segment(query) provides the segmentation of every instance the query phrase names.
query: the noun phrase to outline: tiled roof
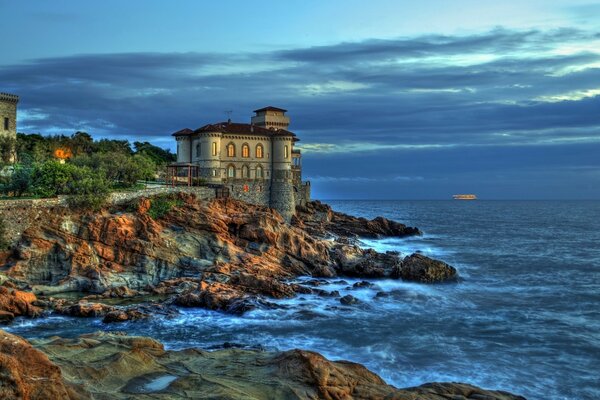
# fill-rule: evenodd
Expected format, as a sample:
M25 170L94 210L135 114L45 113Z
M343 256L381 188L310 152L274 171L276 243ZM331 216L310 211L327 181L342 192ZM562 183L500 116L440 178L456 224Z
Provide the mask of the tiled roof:
M276 111L287 112L287 110L280 108L272 106L269 106L262 108L252 111L256 113L262 111Z
M172 136L186 136L192 134L193 132L191 129L187 128L183 129L182 129L172 134Z
M195 130L194 133L209 132L216 132L230 134L259 135L260 136L297 136L293 133L283 129L270 129L249 124L239 123L222 122L215 124L209 124Z

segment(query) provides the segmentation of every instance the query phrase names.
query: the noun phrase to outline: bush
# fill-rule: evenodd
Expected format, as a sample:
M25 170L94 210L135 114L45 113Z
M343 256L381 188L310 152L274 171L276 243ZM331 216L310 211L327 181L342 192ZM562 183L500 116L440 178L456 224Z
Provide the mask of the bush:
M42 197L53 197L62 194L70 194L70 186L77 178L80 168L71 164L62 164L54 160L50 160L38 165L34 168L32 185L34 193Z
M67 200L70 207L77 209L81 209L97 211L107 204L110 191L108 183L102 176L87 176L72 184L71 193Z
M161 196L158 196L152 199L151 200L151 205L148 211L148 214L151 218L156 219L161 218L168 214L174 207L183 205L182 201L178 199L172 195L165 195Z
M32 178L32 168L27 167L22 165L16 165L7 185L5 191L9 192L18 197L22 196L30 191Z
M64 164L54 161L48 161L37 166L34 171L34 177L32 185L35 193L43 197L50 197L58 195L69 195L68 201L69 205L75 208L98 210L105 205L108 198L110 189L108 181L102 171L95 171L87 167L80 167L69 163Z

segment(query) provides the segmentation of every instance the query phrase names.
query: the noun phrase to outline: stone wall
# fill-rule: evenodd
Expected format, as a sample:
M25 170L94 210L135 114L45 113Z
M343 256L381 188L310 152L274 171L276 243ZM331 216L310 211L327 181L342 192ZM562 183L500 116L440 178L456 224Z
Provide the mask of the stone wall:
M236 180L224 183L224 186L229 189L229 193L230 197L239 200L252 204L270 206L270 181L264 180Z
M46 199L28 199L0 200L0 215L4 221L7 230L6 237L10 242L15 243L20 237L23 231L33 224L44 220L46 215L55 215L58 213L65 215L70 212L65 196L59 196L58 198ZM115 192L111 194L110 201L114 205L126 203L137 198L154 196L161 194L182 192L195 194L198 198L205 199L211 199L215 197L215 189L206 187L155 187L142 190L126 192Z
M296 205L301 205L303 206L307 203L311 201L311 186L310 182L303 182L299 185L294 185L295 195L295 201Z

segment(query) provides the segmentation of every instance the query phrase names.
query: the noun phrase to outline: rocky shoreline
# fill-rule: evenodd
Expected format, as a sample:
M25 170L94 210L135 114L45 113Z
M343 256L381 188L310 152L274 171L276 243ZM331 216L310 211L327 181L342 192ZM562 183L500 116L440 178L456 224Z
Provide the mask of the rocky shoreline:
M329 361L317 353L301 350L282 352L271 352L231 348L208 352L200 349L190 349L179 351L166 351L160 343L150 338L129 336L112 333L96 333L73 339L51 338L33 341L33 346L23 339L0 330L0 399L63 399L73 400L96 399L239 399L348 399L445 400L449 399L496 400L520 400L524 398L500 391L490 391L463 384L453 383L426 384L415 388L398 389L386 384L380 377L358 364L346 361Z
M70 316L101 318L106 324L172 315L183 307L197 307L240 315L253 309L274 307L273 301L308 294L338 298L341 305L353 306L358 299L319 289L319 278L399 279L427 284L458 281L458 273L451 265L419 254L381 253L358 246L359 238L402 237L422 234L419 230L381 217L369 220L338 213L325 204L313 202L299 208L291 224L286 224L279 214L268 208L228 199L203 201L184 193L169 198L172 208L155 220L147 213L159 198L144 199L96 214L74 213L53 216L42 224L27 229L14 249L0 260L0 321L9 322L17 316L38 317L51 312ZM72 398L145 398L146 394L130 392L135 382L154 382L148 377L163 374L173 381L157 391L169 398L209 398L211 384L224 398L439 399L520 399L507 393L485 391L461 384L433 384L411 389L400 390L387 385L377 376L357 364L328 361L318 354L299 350L283 353L222 350L222 356L197 350L165 352L161 345L151 339L104 334L97 334L76 339L50 339L33 342L63 371L65 389ZM121 378L108 381L95 393L83 383L99 376L73 376L71 372L98 368L81 359L69 359L70 350L79 346L93 359L94 351L111 351L109 359L130 359L130 351L144 358L132 371L122 366ZM247 382L240 382L240 387L213 379L207 384L206 377L158 366L158 360L171 359L211 368L226 369L232 364L249 374ZM256 376L276 376L280 379L274 387L257 385ZM213 355L221 361L218 365L206 364ZM294 278L307 276L314 278L300 283ZM198 378L205 382L206 388L197 387ZM62 296L65 292L77 293L76 297ZM111 391L112 397L102 397L103 391ZM17 343L20 338L7 340Z

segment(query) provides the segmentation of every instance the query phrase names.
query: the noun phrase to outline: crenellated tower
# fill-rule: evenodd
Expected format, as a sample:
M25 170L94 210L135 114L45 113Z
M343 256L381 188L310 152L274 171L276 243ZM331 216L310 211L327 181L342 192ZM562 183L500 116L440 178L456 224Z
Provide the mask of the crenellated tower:
M0 93L0 137L5 137L16 138L17 130L17 105L19 101L19 97L17 95L5 93ZM12 160L16 159L16 154L12 154L11 159Z

